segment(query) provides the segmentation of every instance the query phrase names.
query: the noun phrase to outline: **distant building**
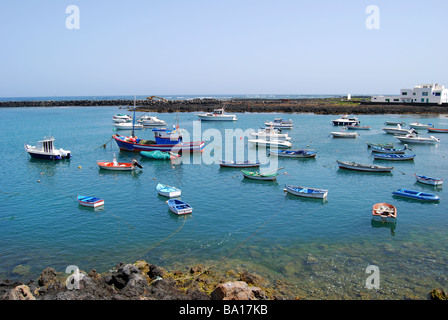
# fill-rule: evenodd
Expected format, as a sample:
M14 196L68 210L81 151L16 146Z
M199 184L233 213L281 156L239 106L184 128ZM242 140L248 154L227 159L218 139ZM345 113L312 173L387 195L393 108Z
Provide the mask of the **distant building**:
M448 89L443 86L444 85L434 84L425 84L417 85L412 89L401 89L400 95L394 96L372 96L371 102L401 103L426 103L437 104L448 103Z

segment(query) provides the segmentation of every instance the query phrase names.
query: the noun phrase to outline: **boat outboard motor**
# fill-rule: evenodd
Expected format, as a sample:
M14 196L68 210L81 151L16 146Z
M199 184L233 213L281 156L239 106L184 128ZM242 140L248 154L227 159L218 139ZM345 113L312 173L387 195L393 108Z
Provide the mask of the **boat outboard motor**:
M140 168L143 168L142 165L141 165L136 161L138 160L133 159L132 161L133 165L134 165Z

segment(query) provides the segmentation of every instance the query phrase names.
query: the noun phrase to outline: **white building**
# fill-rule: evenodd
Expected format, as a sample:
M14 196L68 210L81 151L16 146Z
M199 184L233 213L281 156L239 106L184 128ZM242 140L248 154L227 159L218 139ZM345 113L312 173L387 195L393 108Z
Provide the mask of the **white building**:
M371 102L379 102L402 103L438 103L436 104L448 103L448 89L443 86L444 85L434 84L425 84L417 85L412 89L401 89L400 95L394 96L372 96Z

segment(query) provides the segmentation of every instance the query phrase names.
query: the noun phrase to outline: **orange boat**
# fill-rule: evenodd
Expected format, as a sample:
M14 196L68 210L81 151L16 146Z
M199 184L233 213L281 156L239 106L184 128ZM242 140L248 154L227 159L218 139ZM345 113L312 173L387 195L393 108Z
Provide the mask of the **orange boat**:
M99 161L97 162L98 166L102 169L118 171L129 171L137 169L135 168L137 167L142 168L142 167L135 159L130 163L117 162L114 157L114 159L112 162L108 161Z
M376 220L385 221L390 222L395 220L397 216L397 211L396 207L391 204L385 203L375 203L377 204L373 205L372 211L373 217Z

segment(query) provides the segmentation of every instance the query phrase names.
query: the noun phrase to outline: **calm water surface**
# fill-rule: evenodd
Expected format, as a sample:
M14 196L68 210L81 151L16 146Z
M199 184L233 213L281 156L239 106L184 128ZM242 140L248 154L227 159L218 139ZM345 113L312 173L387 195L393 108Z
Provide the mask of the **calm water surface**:
M448 198L446 189L423 185L416 182L414 173L447 178L448 135L436 134L442 141L437 145L412 145L415 161L391 162L374 160L365 142L395 142L396 147L403 146L397 139L381 130L385 120L397 119L410 123L416 120L448 128L448 117L441 116L362 115L358 117L364 125L373 126L370 131L359 131L360 137L356 139L335 139L330 136L331 131L341 130L330 122L340 115L289 114L285 116L294 120L294 128L288 132L295 148L310 146L318 151L316 159L279 159L280 173L276 182L261 182L244 179L238 169L220 168L218 164L206 162L200 155L191 156L190 163L177 163L141 159L138 154L120 151L111 139L114 132L111 119L113 115L125 111L115 107L72 108L22 108L0 109L0 164L3 169L0 173L0 277L25 281L37 278L44 268L50 266L62 273L68 265L76 265L83 270L107 271L120 261L133 262L140 259L169 268L182 268L201 263L219 270L245 268L261 274L273 284L280 279L295 296L323 299L426 299L430 290L436 287L448 288L447 261ZM22 146L26 143L33 144L48 134L54 136L56 147L72 151L72 159L58 162L31 159ZM266 121L285 114L257 114L241 113L236 122L202 122L202 133L211 128L224 135L226 129L257 129ZM192 215L178 217L169 211L164 198L158 195L155 188L158 181L182 188L182 198L194 207ZM390 202L398 207L398 219L395 225L374 224L371 220L371 206L378 202ZM336 159L395 166L393 173L364 173L337 169ZM327 201L299 198L283 193L285 183L329 189ZM96 160L112 160L114 153L121 162L136 157L144 168L135 172L109 172L98 169ZM441 197L440 203L427 203L393 197L391 192L400 187L434 193ZM106 200L104 208L95 210L81 206L75 201L78 194L97 196ZM365 283L368 275L365 270L368 265L378 265L381 280L379 289L367 289ZM193 113L180 113L179 126L191 133L197 116ZM213 155L219 160L225 147L214 138L206 142ZM170 125L175 123L177 114L157 114ZM151 128L135 132L140 138L152 139Z

